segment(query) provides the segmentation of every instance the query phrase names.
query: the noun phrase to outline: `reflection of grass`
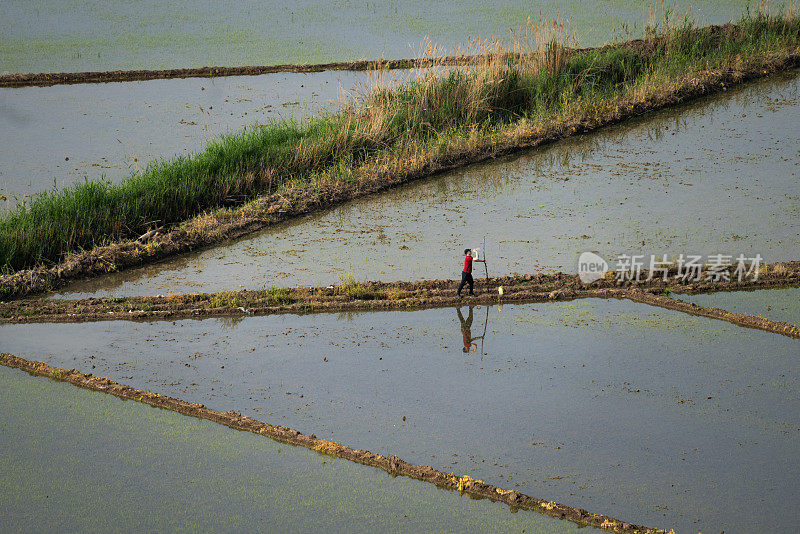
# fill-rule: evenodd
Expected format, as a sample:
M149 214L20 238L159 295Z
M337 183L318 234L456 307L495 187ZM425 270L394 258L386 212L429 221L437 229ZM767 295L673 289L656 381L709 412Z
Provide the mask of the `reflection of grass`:
M619 46L572 54L566 47L568 39L561 24L531 27L528 34L520 36L512 51L523 55L514 57L497 42L475 45L485 56L475 68L452 70L443 76L435 69L422 73L414 82L396 89L376 88L365 100L363 108L348 107L305 124L277 123L224 137L196 156L155 163L116 186L103 182L90 182L38 197L27 206L20 206L0 219L0 264L20 269L42 262L55 262L70 252L133 237L147 230L154 221L168 226L216 208L241 204L256 197L305 188L310 192L335 190L345 184L372 184L376 180L395 179L505 145L515 145L523 136L560 124L590 124L620 115L620 99L642 102L664 99L689 79L700 79L712 69L741 69L773 52L780 52L800 42L800 17L769 16L760 12L742 17L740 29L723 35L696 30L688 23L677 25L669 18L658 36L653 28L645 37L653 51L646 53Z

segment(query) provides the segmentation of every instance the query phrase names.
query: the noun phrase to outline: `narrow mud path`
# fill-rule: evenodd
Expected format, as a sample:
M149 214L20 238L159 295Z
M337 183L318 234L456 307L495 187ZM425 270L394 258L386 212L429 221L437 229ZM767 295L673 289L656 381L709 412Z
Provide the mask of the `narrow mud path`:
M363 60L347 62L336 62L316 64L288 64L256 66L225 67L221 66L156 70L128 70L81 72L9 74L0 75L0 87L50 86L55 85L138 81L160 79L185 78L211 78L231 76L253 76L277 73L313 73L327 71L345 70L354 71L424 68L436 65L456 66L474 63L484 56L461 55L434 59Z
M52 299L35 299L0 302L0 323L61 323L124 320L174 320L178 319L228 316L423 309L451 307L466 303L488 305L506 303L525 303L572 300L586 298L619 298L725 321L740 326L758 329L800 339L800 329L798 325L707 307L669 297L669 293L707 293L711 292L762 289L800 285L800 261L767 264L762 275L756 280L684 283L674 278L622 282L602 279L586 287L577 276L562 273L490 278L475 281L478 296L461 299L456 295L457 280L383 283L361 282L329 287L232 291L223 293L114 298L94 298L70 300Z
M713 307L706 307L667 296L641 291L630 291L623 297L637 302L694 315L725 321L738 326L762 330L783 335L788 337L800 339L800 326L789 323L777 321L758 316L731 312Z
M437 174L553 142L572 136L590 132L645 113L673 106L726 90L730 87L800 66L800 48L761 59L757 64L702 72L696 77L686 76L662 92L647 98L634 96L621 100L615 108L601 115L581 116L522 133L519 137L497 139L479 146L452 153L432 155L406 167L393 169L366 166L358 171L358 178L348 183L326 183L315 187L297 186L277 194L264 196L241 206L222 209L196 217L173 227L147 233L139 238L97 247L70 255L57 265L40 266L0 276L0 300L19 298L62 287L70 282L155 262L184 253L220 244L276 224Z
M84 374L76 370L50 366L44 363L20 358L8 353L0 353L0 364L25 371L32 375L48 377L86 389L110 394L125 400L133 400L160 408L222 424L236 430L245 431L269 437L279 442L311 449L323 454L348 460L381 469L394 476L405 476L434 484L441 488L466 494L474 498L484 498L508 504L513 509L532 510L546 515L584 525L600 528L613 532L629 534L640 533L662 533L666 531L628 523L607 516L533 497L487 484L466 475L460 476L440 471L429 466L417 465L406 462L394 455L387 457L367 451L351 448L336 442L317 438L315 434L308 435L290 428L275 426L244 416L235 411L219 412L198 403L191 403L178 399L138 389L90 374Z

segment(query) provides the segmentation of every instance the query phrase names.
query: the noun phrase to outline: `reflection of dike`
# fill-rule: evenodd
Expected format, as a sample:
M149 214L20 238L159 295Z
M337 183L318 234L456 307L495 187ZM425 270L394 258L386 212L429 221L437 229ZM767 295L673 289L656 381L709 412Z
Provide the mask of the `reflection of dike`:
M474 352L478 349L475 341L480 340L481 344L480 353L482 358L484 354L484 342L487 330L488 320L489 306L485 306L486 311L482 335L473 337L472 334L472 326L474 318L474 306L470 304L467 318L465 319L462 313L461 306L456 308L461 327L463 347L462 352L467 353Z
M564 139L556 143L511 156L505 162L503 170L510 174L545 175L555 172L569 172L571 166L578 166L592 156L592 152L602 151L609 145L619 146L627 141L636 142L631 136L645 138L652 142L658 142L668 135L679 134L701 136L705 133L699 129L698 122L706 123L724 120L728 117L739 117L741 113L758 112L764 104L761 100L776 92L780 93L775 101L766 105L779 105L785 102L792 104L800 92L800 87L794 75L785 79L763 81L754 85L737 86L728 91L642 116L631 118L618 125L609 126L588 134ZM488 167L487 171L497 172L497 167ZM490 164L495 166L502 158Z
M564 173L584 170L582 164L590 160L609 163L602 155L598 160L598 154L604 154L610 149L623 149L627 143L637 143L635 137L645 138L655 143L669 134L693 130L688 117L685 111L680 112L665 110L656 115L645 118L633 118L621 124L606 127L585 135L566 138L556 143L520 156L516 172L537 176L560 175ZM713 109L705 112L705 119L713 114Z
M121 288L125 283L134 283L157 277L165 272L180 271L186 270L191 262L200 257L203 250L190 252L169 258L161 262L149 264L99 276L83 281L78 281L59 290L61 292L85 292L90 293L98 291L110 291Z
M492 198L507 191L508 185L521 177L557 175L584 169L581 164L612 147L620 147L626 144L638 145L639 139L647 139L654 144L673 134L701 137L706 134L698 125L723 121L730 117L739 117L741 113L759 111L760 105L755 102L777 91L781 92L781 101L792 101L800 91L795 74L784 79L763 81L752 85L737 86L728 91L637 117L632 117L619 124L605 127L587 134L565 138L557 142L446 173L440 178L432 181L432 190L415 183L401 187L386 196L390 204L406 204L412 199L416 202L428 196L445 199L458 198L467 193L482 198ZM474 183L481 184L476 189Z
M470 168L469 175L481 184L480 197L491 198L508 189L507 185L521 177L542 176L561 176L567 173L584 171L583 163L594 160L602 162L607 161L601 156L598 160L598 154L604 154L608 149L624 147L626 142L636 142L630 137L634 135L644 137L656 142L668 134L691 129L686 113L665 113L645 118L632 119L624 124L612 126L584 135L566 138L554 143L480 164ZM439 194L449 198L463 193L466 186L463 180L454 179L449 181L439 180L436 185L440 188ZM451 173L450 177L462 178Z

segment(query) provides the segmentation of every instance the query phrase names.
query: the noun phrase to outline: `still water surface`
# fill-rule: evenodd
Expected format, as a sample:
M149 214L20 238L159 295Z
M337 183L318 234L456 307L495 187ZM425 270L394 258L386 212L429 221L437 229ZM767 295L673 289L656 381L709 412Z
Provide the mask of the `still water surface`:
M644 524L675 528L679 532L745 532L791 530L800 500L800 468L796 453L800 445L800 362L798 340L626 301L585 300L577 302L474 308L397 312L235 318L146 323L132 322L0 326L1 350L102 376L225 411L233 408L253 417L384 454L397 454L406 460L472 476L497 485Z

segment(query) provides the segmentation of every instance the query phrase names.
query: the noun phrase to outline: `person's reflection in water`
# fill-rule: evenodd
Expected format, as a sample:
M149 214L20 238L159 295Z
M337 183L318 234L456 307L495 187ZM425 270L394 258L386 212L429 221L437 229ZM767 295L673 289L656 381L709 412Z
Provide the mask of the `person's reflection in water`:
M474 306L469 306L469 311L467 319L465 320L460 307L457 307L457 313L460 321L463 341L463 347L462 351L465 353L474 352L477 350L477 344L472 342L479 339L483 339L484 336L471 337L471 328L474 316L473 311Z

